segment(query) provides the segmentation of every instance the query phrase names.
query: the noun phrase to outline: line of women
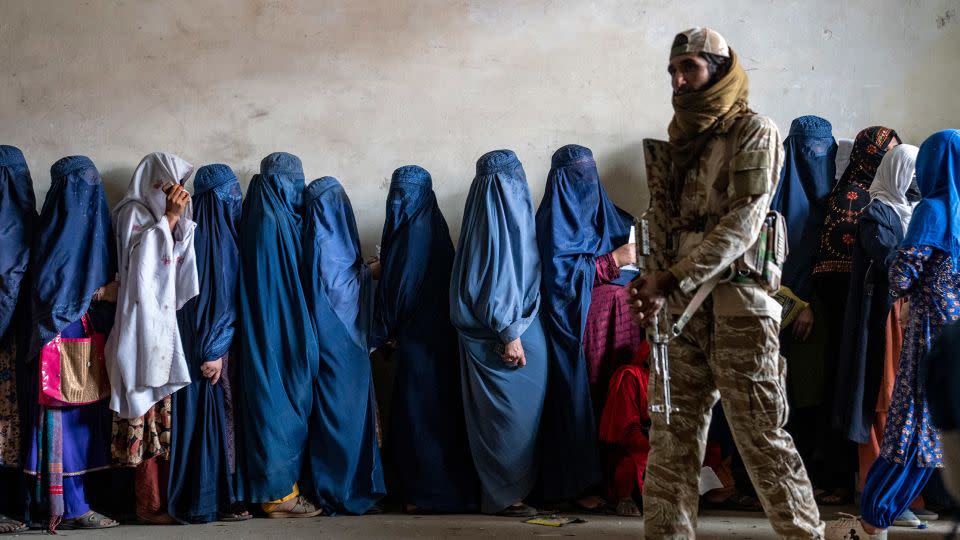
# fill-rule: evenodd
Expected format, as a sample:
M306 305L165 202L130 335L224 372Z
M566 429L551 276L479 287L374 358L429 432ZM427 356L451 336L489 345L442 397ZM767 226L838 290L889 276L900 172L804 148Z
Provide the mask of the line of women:
M960 273L957 269L960 171L960 131L944 130L929 137L919 148L903 143L894 130L880 126L863 129L854 140L834 140L829 121L810 116L796 119L785 142L786 163L773 206L787 217L791 251L783 275L784 288L778 296L785 307L781 347L787 359L791 408L790 429L811 472L820 504L851 503L854 490L861 491L862 524L869 535L893 525L917 525L927 513L919 496L934 469L943 465L939 433L931 422L926 400L927 351L945 325L960 318ZM853 481L859 468L859 484Z
M353 209L342 184L330 176L306 184L300 158L284 152L266 156L243 197L237 178L226 164L206 165L196 171L192 198L184 187L194 168L177 155L148 154L136 169L125 197L110 213L96 165L83 155L64 158L51 167L51 185L39 217L35 212L32 181L21 151L0 146L0 239L0 466L6 479L25 485L18 505L27 522L50 529L113 527L118 522L91 508L85 490L92 473L119 465L132 469L136 517L149 524L248 520L254 507L272 519L369 513L386 493L381 446L395 475L398 496L409 512L482 512L524 517L537 512L523 501L533 493L542 501L579 499L596 508L604 486L591 387L606 387L596 376L604 357L618 356L625 364L642 337L635 327L629 338L605 335L628 317L619 285L605 292L603 286L628 281L633 246L625 246L632 218L608 201L590 150L571 144L555 153L545 196L536 215L522 165L512 150L492 151L478 159L456 252L426 169L410 165L395 170L390 187L380 258L363 261ZM388 426L381 423L368 356L374 348L390 352L399 365ZM603 300L587 333L593 287ZM0 532L18 531L26 525L2 517Z

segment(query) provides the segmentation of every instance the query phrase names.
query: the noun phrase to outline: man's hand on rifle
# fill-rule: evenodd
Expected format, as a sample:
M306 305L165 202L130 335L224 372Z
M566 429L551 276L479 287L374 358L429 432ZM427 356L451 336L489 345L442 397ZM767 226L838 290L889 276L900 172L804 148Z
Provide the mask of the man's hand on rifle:
M678 285L676 278L670 272L662 271L647 275L641 275L629 284L630 306L632 318L638 325L647 326L655 315L663 308L668 297Z

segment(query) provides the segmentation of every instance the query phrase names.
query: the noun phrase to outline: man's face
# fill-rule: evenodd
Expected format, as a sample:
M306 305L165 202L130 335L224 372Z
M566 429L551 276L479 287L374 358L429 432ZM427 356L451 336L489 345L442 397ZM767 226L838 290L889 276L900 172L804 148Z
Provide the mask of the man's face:
M697 91L703 89L709 82L710 76L707 61L695 54L684 54L671 59L668 68L668 72L671 76L671 79L674 95L681 95Z

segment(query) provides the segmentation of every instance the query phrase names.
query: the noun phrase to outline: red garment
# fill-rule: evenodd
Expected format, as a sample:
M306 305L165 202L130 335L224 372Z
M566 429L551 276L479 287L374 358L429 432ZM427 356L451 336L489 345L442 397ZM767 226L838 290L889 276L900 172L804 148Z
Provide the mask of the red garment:
M642 493L644 475L650 446L647 432L650 421L647 396L649 369L646 362L651 347L644 341L635 354L633 363L619 367L610 379L609 391L599 427L600 440L609 445L607 485L612 501L628 497L636 490Z
M619 366L629 364L635 352L645 340L643 330L632 321L629 309L629 299L626 287L610 283L620 277L620 271L610 253L596 258L596 271L591 303L588 312L583 341L593 400L596 408L605 402L608 384L613 373Z
M167 517L167 489L169 477L169 460L161 456L156 456L140 463L135 470L135 483L136 513L138 517L149 521Z

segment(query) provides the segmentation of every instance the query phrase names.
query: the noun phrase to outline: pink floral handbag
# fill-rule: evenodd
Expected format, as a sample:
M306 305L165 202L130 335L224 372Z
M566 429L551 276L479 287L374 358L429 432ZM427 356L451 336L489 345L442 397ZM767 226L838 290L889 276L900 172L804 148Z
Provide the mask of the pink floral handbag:
M94 330L86 313L81 319L87 338L61 338L59 334L42 348L40 356L40 383L39 404L48 407L58 407L82 405L96 402L109 397L110 387L105 364L104 354L105 336Z

